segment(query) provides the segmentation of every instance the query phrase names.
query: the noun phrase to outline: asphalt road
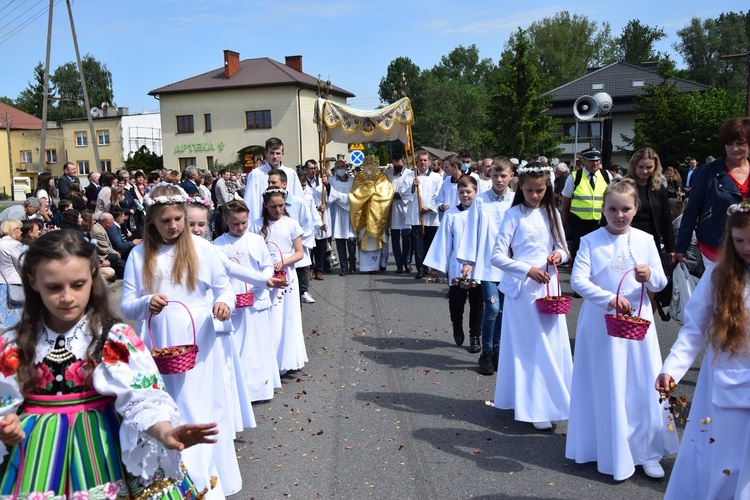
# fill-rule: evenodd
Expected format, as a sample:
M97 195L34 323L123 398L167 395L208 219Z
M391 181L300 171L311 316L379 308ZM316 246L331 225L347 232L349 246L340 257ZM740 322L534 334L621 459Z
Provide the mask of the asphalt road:
M579 465L564 458L566 422L557 422L553 431L536 431L531 425L514 421L512 411L498 410L488 404L494 396L495 376L480 376L476 370L478 356L454 345L450 326L445 286L413 279L413 275L396 275L391 265L385 274L340 276L328 273L323 281L311 281L310 292L318 302L302 307L309 363L303 371L282 378L283 387L270 403L254 406L257 428L247 429L235 443L245 485L234 499L338 498L460 499L464 498L583 499L645 499L662 497L668 481L648 478L639 467L633 477L621 483L597 472L594 463ZM664 356L677 336L678 324L656 322ZM691 400L697 373L694 367L681 384L678 393ZM577 299L567 317L572 343L581 299ZM675 457L662 460L668 478ZM570 293L567 271L563 270L563 293ZM113 301L119 301L121 287L113 285Z

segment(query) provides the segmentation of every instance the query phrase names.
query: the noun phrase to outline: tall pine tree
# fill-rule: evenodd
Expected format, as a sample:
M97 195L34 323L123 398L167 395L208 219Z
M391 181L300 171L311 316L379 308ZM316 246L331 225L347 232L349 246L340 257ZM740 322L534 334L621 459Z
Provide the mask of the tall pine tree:
M559 146L563 137L553 135L559 126L559 120L543 113L549 106L549 97L545 97L542 92L545 83L537 67L530 42L525 31L520 28L510 39L502 56L493 87L493 96L491 100L490 115L492 119L492 129L498 154L527 158L532 154L543 154L550 157L559 154L562 150Z

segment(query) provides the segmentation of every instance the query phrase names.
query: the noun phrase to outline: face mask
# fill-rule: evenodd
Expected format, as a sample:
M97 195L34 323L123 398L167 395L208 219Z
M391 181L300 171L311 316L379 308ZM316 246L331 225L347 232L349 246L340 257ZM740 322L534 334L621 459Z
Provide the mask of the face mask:
M470 164L466 163L461 165L461 170L464 172L468 172L470 168Z
M346 177L347 171L344 169L339 169L341 170L336 170L336 175L341 178Z

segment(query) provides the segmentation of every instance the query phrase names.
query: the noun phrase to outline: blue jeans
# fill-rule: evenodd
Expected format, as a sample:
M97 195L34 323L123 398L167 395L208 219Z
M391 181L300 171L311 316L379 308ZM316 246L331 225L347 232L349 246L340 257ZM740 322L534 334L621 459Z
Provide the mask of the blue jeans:
M502 312L504 299L504 295L498 290L498 282L485 281L481 281L481 287L484 299L484 308L482 320L482 336L481 347L483 351L491 351L494 349L499 349L502 323Z
M400 267L411 264L411 228L399 230L395 229L390 229L391 237L391 244L394 257L397 266Z

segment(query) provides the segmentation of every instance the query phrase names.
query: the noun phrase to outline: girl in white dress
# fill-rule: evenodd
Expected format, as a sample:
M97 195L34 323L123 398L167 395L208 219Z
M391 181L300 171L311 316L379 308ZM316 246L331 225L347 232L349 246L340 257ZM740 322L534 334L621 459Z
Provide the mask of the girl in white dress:
M599 472L611 475L618 481L627 479L634 473L635 465L641 465L647 475L656 478L665 476L659 461L662 457L677 451L678 441L674 426L669 427L668 413L649 389L661 366L661 353L648 294L644 294L640 316L652 323L643 341L612 337L607 334L604 315L618 311L630 314L633 309L637 312L643 283L649 291L660 291L667 283L652 235L629 226L638 208L638 193L635 183L629 179L609 185L604 194L604 215L607 221L607 228L600 228L581 239L581 243L572 272L571 285L585 300L579 314L569 420L567 434L566 457L580 463L596 461ZM624 279L618 300L615 292L623 275L634 268Z
M215 244L230 259L237 262L249 275L243 279L231 279L237 294L249 292L254 294L253 306L238 308L231 320L235 330L233 340L244 370L245 377L243 382L248 391L251 401L265 401L273 398L275 388L281 388L281 383L272 334L270 319L272 304L269 289L277 289L286 287L286 282L272 277L274 273L273 260L264 240L261 236L247 231L249 210L243 201L231 201L225 205L223 216L228 232L216 239Z
M233 424L228 413L223 379L216 376L219 359L213 322L213 316L222 321L228 318L235 305L235 294L216 249L209 242L185 231L187 198L172 186L161 186L153 189L145 202L148 206L144 226L144 242L133 249L126 264L121 309L127 319L140 320L139 333L149 348L189 344L193 342L193 322L199 350L195 367L185 373L164 375L165 388L175 400L180 410L182 422L217 422L219 429L218 442L215 446L198 445L186 451L183 458L199 490L211 487L214 476L219 478L216 488L209 492L208 498L223 498L240 490L242 482L233 442L234 433ZM154 341L152 345L147 324L150 316ZM208 302L207 296L213 297L213 303Z
M283 291L275 289L271 296L272 305L270 319L279 371L283 376L287 371L301 369L308 360L305 347L299 295L295 289L296 283L295 264L303 258L304 252L301 238L303 231L299 224L287 215L285 207L286 190L278 188L269 188L264 192L262 216L251 224L250 231L262 236L272 257L275 272L285 271L288 285Z
M491 263L504 272L499 288L505 297L494 406L503 409L515 409L515 420L532 423L537 430L551 430L553 420L566 420L568 417L572 371L572 358L565 317L561 315L540 315L534 300L547 295L545 284L549 283L550 290L557 290L557 277L544 269L546 264L566 262L568 256L561 220L554 201L554 195L550 180L551 168L533 162L519 169L519 180L512 207L505 214L492 255Z
M241 432L245 429L256 427L250 394L244 381L246 380L244 365L234 344L234 330L231 320L221 322L217 320L214 325L217 336L217 358L221 361L215 364L219 371L216 376L224 381L227 405L227 413L231 416L234 432ZM194 235L205 238L209 232L209 220L211 205L209 200L195 196L189 199L189 203L187 207L187 215L190 231ZM246 279L247 273L239 264L231 261L219 252L225 270L230 277L241 279Z
M702 362L686 428L665 496L665 499L750 498L750 361L748 331L750 304L750 203L746 201L729 207L725 234L718 264L704 274L685 309L685 322L656 382L656 390L668 394L691 367L698 354L708 345Z

